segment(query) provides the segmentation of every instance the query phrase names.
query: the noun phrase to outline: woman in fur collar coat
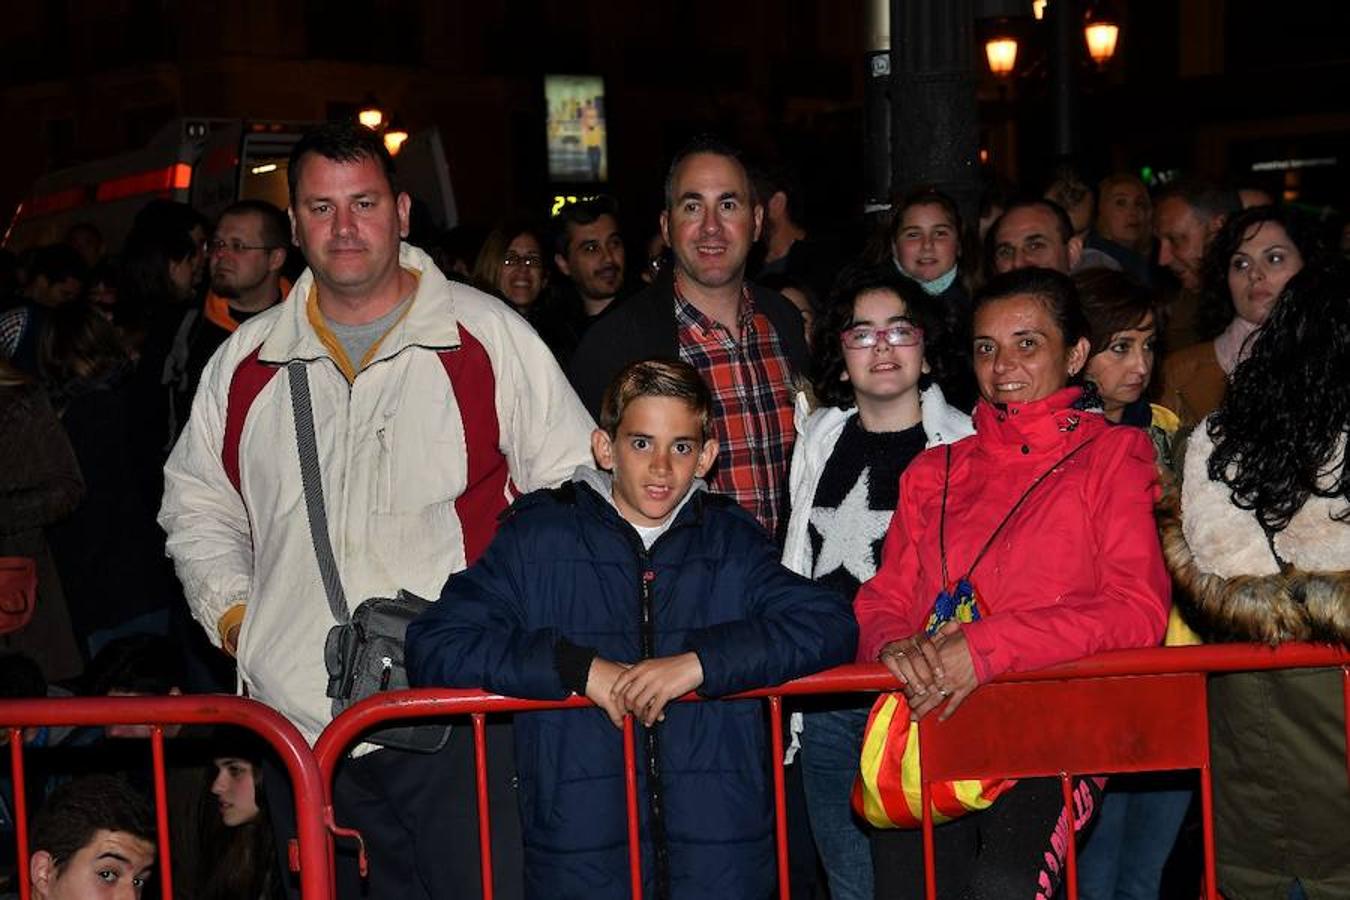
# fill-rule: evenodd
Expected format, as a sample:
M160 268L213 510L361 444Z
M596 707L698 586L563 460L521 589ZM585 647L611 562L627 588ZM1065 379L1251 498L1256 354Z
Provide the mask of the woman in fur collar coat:
M1350 647L1350 468L1345 457L1350 412L1350 267L1307 268L1290 282L1233 378L1224 403L1196 429L1187 448L1181 492L1169 492L1162 519L1167 560L1194 607L1190 616L1210 639L1278 644L1287 641L1324 641ZM1350 792L1345 769L1345 723L1341 674L1338 669L1292 670L1221 675L1211 679L1210 714L1220 889L1229 899L1350 897Z

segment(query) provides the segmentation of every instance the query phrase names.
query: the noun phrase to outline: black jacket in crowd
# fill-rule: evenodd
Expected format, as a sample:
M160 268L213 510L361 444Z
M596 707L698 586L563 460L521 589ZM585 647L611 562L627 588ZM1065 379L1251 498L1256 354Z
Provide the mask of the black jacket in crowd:
M568 374L572 385L591 414L598 419L603 393L610 381L628 364L645 359L679 360L673 281L666 277L626 301L589 328L573 356ZM768 318L777 335L783 351L795 372L806 375L809 365L809 355L800 311L777 292L751 285L756 309Z

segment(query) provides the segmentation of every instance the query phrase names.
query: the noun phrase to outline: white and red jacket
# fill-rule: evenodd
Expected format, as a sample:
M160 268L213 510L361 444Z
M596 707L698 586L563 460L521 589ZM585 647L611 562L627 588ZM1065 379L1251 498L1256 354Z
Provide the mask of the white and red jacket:
M419 280L412 304L373 349L365 366L349 381L316 303L312 272L306 271L280 306L243 324L212 358L203 375L188 424L165 467L165 496L159 518L192 612L217 644L234 624L241 624L236 659L249 695L283 712L312 742L331 718L322 648L334 621L319 575L305 508L286 364L301 359L307 364L330 537L349 607L402 588L429 599L438 598L447 576L473 562L491 541L498 517L518 493L558 484L591 459L589 441L593 423L549 351L525 320L497 299L447 280L424 253L404 244L399 263Z

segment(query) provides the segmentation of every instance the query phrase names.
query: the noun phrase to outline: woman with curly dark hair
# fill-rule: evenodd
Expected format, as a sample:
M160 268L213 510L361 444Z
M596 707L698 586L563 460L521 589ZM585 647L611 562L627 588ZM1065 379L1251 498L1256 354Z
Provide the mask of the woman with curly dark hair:
M888 266L844 272L836 286L827 309L816 325L814 392L821 406L809 414L804 403L797 408L797 438L790 473L791 507L783 561L790 569L836 588L850 599L877 568L886 527L897 504L900 473L924 447L952 442L973 433L969 417L948 404L938 383L947 369L939 351L943 316L934 299ZM849 810L849 795L858 764L862 734L871 700L823 703L792 719L799 734L808 816L835 900L855 900L874 896L868 836Z
M1208 639L1278 643L1314 640L1350 646L1350 469L1345 456L1350 413L1350 265L1308 267L1289 280L1233 377L1222 404L1190 437L1180 492L1169 492L1163 524L1165 552L1198 628ZM1210 686L1211 739L1220 888L1229 897L1350 897L1350 850L1344 827L1350 820L1350 793L1345 790L1345 723L1340 671L1334 669L1259 672L1216 676Z
M1199 333L1210 340L1174 351L1163 360L1161 401L1180 417L1183 426L1193 425L1218 407L1232 372L1250 349L1252 335L1261 327L1286 282L1306 265L1319 260L1324 251L1316 226L1295 210L1285 207L1263 206L1246 209L1230 217L1206 251L1203 265L1205 294L1198 316Z

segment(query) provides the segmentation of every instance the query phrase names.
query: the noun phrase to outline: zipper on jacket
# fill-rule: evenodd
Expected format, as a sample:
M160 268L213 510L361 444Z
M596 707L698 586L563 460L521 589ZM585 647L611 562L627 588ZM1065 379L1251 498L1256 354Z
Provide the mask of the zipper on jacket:
M664 900L670 897L670 880L668 846L664 820L660 757L660 738L657 725L643 729L646 753L649 818L655 868L656 896ZM641 572L639 580L640 624L640 650L643 660L655 658L655 641L653 591L652 586L656 575L646 549L638 553Z
M674 532L694 524L703 513L699 508L692 509L690 521L676 521L654 541L650 549L645 547L634 528L610 508L613 518L603 513L599 518L603 523L618 530L629 543L638 561L639 647L642 660L655 658L655 617L653 587L656 573L652 565L652 552ZM660 757L660 737L657 725L648 728L638 725L645 754L650 836L655 867L656 897L660 900L669 900L671 893L668 842L664 820ZM702 498L693 497L688 504L700 503ZM598 502L604 503L604 499L597 496Z

